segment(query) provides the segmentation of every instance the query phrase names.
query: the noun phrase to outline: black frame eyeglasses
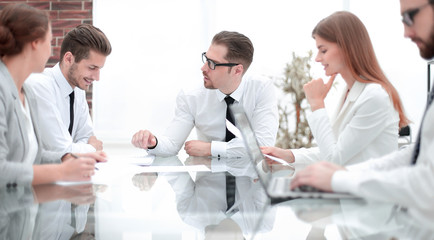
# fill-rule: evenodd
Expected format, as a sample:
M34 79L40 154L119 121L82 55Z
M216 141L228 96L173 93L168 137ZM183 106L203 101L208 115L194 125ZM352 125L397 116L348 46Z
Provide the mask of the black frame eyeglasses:
M219 66L223 66L232 67L240 64L238 63L216 63L212 60L208 58L207 59L206 52L203 52L202 55L202 59L203 63L208 63L208 67L212 70L215 70L215 67Z
M428 3L424 4L421 6L420 7L408 10L402 13L402 22L406 25L410 27L414 24L414 18L421 9L429 5L434 4L434 0L429 0Z

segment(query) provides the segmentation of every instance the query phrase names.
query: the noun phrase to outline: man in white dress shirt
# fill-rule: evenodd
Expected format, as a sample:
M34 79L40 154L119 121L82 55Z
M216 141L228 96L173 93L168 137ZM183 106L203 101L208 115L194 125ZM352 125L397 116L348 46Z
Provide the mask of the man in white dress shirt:
M434 145L434 104L430 104L433 96L433 89L431 91L418 136L418 140L415 145L382 157L344 168L329 162L323 162L311 165L304 170L297 173L291 183L291 189L304 185L310 185L323 190L339 192L349 192L367 199L395 203L408 208L411 214L424 217L428 217L432 220L434 216L434 157L433 153ZM401 13L406 36L416 43L420 51L420 55L425 59L432 59L434 55L434 0L401 0Z
M132 138L132 144L138 148L149 149L149 153L157 155L176 155L185 142L185 150L190 156L236 157L245 155L243 140L236 138L227 141L226 132L226 123L227 95L234 99L233 105L242 105L248 116L260 144L269 146L274 145L278 127L277 101L274 86L270 79L264 78L243 77L252 62L254 49L250 39L242 34L235 32L223 31L215 35L207 52L202 53L203 64L202 69L204 86L194 90L185 92L181 91L178 96L174 119L163 135L156 137L148 130L138 131ZM198 140L186 141L193 127L196 128Z
M65 37L62 43L60 53L60 62L51 68L46 68L42 74L32 74L27 81L28 84L35 94L40 119L39 120L43 145L47 150L69 152L91 152L102 150L102 142L95 137L93 133L93 127L85 92L93 82L99 80L100 70L104 65L106 58L111 52L111 46L109 41L103 32L99 29L89 24L82 24L71 30Z

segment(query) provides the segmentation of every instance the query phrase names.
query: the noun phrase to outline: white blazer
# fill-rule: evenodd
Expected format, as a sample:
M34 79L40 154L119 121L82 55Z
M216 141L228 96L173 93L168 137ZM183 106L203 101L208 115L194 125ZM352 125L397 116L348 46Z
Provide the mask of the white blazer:
M329 118L325 109L320 109L313 112L308 118L309 124L318 147L298 149L293 150L296 164L306 165L319 161L328 161L336 163L340 165L346 165L358 163L368 159L382 156L398 149L399 114L394 108L390 98L386 91L378 84L373 83L367 84L356 81L345 99L346 89L342 94L336 112Z

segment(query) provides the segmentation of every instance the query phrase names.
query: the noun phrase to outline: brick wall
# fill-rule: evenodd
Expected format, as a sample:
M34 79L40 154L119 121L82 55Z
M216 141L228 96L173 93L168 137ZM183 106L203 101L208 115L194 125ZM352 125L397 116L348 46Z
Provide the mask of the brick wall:
M20 0L0 0L0 9L2 9L5 5L13 3L25 3L36 8L48 11L51 20L53 37L52 46L52 55L48 61L47 66L48 67L54 66L59 60L60 56L60 47L63 40L63 36L70 30L81 23L87 23L92 24L92 0ZM86 94L91 114L92 112L92 84Z

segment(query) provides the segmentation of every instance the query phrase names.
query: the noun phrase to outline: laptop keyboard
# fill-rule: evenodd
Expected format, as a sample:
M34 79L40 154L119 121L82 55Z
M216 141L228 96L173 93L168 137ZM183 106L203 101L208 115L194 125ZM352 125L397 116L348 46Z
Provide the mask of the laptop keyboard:
M277 192L275 191L279 192L283 191L284 192L291 191L290 187L291 179L289 178L276 178L278 179L274 179L272 186L272 191ZM312 193L325 192L315 187L314 187L306 185L302 185L292 190L294 192L314 192Z
M317 188L307 185L303 185L293 189L293 191L298 192L325 192Z

